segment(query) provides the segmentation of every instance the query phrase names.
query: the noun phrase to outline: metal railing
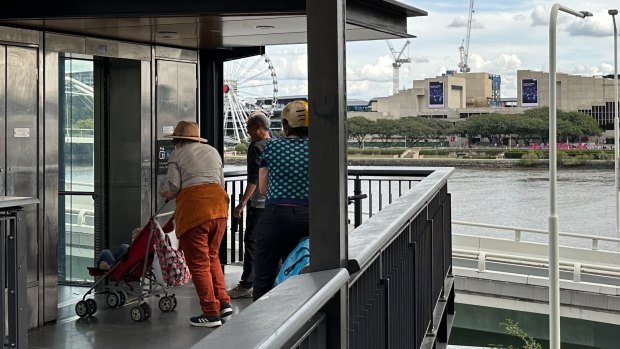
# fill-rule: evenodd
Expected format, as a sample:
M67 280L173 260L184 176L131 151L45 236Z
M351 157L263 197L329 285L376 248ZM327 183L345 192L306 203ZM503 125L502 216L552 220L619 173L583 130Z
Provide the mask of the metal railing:
M452 224L457 225L470 226L482 228L488 228L497 230L510 231L514 234L514 241L518 242L522 241L522 232L544 235L548 235L548 230L535 229L529 228L507 226L490 224L459 221L452 220ZM559 236L564 237L568 237L591 241L591 250L596 251L599 249L599 241L603 241L616 243L620 243L620 239L611 237L606 237L587 234L582 234L563 232L559 232Z
M492 272L506 273L515 275L548 277L547 273L549 263L547 251L543 242L524 238L523 233L531 233L531 237L549 235L547 230L460 221L451 221L454 226L467 226L479 228L483 230L490 229L495 236L489 236L455 233L454 238L458 246L452 250L456 266L474 269L481 273ZM571 238L571 244L563 243L561 253L563 260L559 261L559 267L564 279L570 279L574 282L616 286L620 285L620 268L615 267L620 259L620 255L615 251L599 250L599 241L607 242L616 246L620 239L586 234L560 232L559 236ZM580 245L579 241L587 241Z
M502 253L496 253L481 251L473 251L461 249L453 249L453 258L459 258L475 260L477 263L477 270L480 272L486 272L489 264L493 262L506 264L520 265L547 270L549 259L532 257L509 255ZM570 261L560 261L560 270L572 273L574 282L582 282L582 275L587 274L600 277L609 278L620 279L620 268L593 264Z
M433 342L447 340L448 318L453 309L452 284L449 277L451 270L451 251L450 196L447 192L447 180L451 169L438 169L426 173L427 177L398 199L352 232L349 237L349 271L353 273L357 268L350 281L349 345L356 348L407 347L416 348L425 347ZM425 170L417 170L411 175L423 175Z
M349 234L348 290L349 294L349 348L433 348L438 342L447 343L454 310L454 291L451 273L452 260L450 196L447 191L447 181L453 169L449 168L391 168L355 168L348 170L352 181L370 181L368 187L377 183L375 199L380 211L374 212L372 204L366 204L370 217ZM244 310L225 326L203 340L205 344L227 348L248 347L257 348L278 347L295 348L300 347L325 348L324 305L338 293L340 282L332 282L329 287L325 281L316 281L319 273L331 273L341 276L343 271L332 270L297 276L270 291L267 301L259 300ZM259 317L262 324L270 324L258 332L246 331ZM227 181L236 182L240 173L227 172ZM270 346L276 336L278 346ZM312 305L301 308L312 298ZM356 187L357 196L364 185ZM231 209L237 204L235 198L231 203ZM363 205L356 205L355 215ZM230 183L229 194L233 190Z
M349 204L352 204L353 210L349 210L349 222L355 227L361 225L365 217L370 218L404 194L425 178L432 170L427 168L410 168L406 169L395 167L356 167L348 168ZM247 183L245 170L235 170L231 171L225 170L225 188L230 197L230 225L220 247L220 259L223 264L234 263L238 261L243 261L244 218L234 218L233 213L234 209L241 199Z
M80 129L66 128L64 134L65 132L65 139L74 138L94 138L94 129Z

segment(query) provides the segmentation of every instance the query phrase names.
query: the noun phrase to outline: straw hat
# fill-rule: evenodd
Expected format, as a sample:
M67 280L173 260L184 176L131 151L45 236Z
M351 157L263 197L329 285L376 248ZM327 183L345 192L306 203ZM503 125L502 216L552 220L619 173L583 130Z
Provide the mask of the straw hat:
M208 143L207 139L201 138L198 125L194 122L180 121L175 128L172 135L165 135L164 137L168 138L185 139L191 140L198 141L202 143Z

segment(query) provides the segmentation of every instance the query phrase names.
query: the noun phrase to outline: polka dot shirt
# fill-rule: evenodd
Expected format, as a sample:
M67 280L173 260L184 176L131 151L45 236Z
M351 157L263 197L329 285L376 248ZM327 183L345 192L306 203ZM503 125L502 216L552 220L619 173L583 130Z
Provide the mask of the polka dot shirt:
M276 139L272 139L266 144L262 159L261 166L269 168L268 188L266 198L266 204L279 205L308 205L309 187L308 164L308 138L280 138Z

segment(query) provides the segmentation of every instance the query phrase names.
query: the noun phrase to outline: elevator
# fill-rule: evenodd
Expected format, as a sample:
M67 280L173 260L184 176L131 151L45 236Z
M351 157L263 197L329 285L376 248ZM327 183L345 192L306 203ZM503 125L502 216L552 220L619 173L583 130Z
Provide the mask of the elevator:
M94 279L85 268L94 266L99 250L131 242L131 230L143 226L163 203L157 192L158 184L165 173L165 164L172 148L166 135L171 133L179 120L198 121L198 55L195 51L29 30L0 27L0 195L36 197L42 203L24 209L20 233L27 236L27 288L29 328L75 316L72 300L66 295L76 297L68 287L89 285ZM167 210L175 209L173 204L168 204Z

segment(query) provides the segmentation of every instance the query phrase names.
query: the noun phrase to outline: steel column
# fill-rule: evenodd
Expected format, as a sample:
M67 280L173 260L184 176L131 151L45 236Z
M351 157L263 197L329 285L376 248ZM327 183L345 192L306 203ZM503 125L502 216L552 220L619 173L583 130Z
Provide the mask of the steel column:
M199 116L200 134L207 139L209 144L217 149L222 157L224 153L224 133L223 88L223 60L214 56L213 51L199 50L199 81L198 85L199 93Z
M308 64L309 134L310 217L311 265L312 272L346 267L348 259L347 232L347 191L346 124L345 25L345 0L314 0L306 1L307 19ZM348 290L346 285L326 306L328 329L328 348L348 348Z

